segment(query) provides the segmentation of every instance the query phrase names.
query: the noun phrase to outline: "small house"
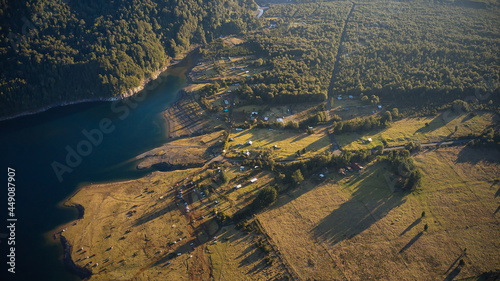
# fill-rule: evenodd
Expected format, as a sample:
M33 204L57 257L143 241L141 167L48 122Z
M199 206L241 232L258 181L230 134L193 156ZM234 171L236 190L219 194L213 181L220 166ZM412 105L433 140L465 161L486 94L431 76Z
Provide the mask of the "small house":
M243 185L239 184L235 186L235 189L238 189L242 187L242 186Z
M253 178L249 181L252 183L256 182L257 180L257 178Z
M253 142L250 140L246 143L249 145L252 145Z
M353 163L351 166L354 170L359 171L363 169L364 168L357 163Z

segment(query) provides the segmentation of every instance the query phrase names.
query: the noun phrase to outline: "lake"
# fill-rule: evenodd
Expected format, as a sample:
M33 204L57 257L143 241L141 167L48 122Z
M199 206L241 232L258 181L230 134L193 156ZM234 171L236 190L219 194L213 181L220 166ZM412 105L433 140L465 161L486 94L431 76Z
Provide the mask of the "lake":
M77 276L68 271L62 262L62 245L52 238L55 228L78 217L75 209L64 208L59 205L82 185L138 178L152 171L149 170L137 170L135 156L160 145L167 140L165 124L161 113L176 100L178 93L186 84L185 72L192 64L192 58L189 56L174 68L164 73L136 96L125 101L85 103L54 108L44 112L0 122L0 161L3 172L0 177L3 187L1 192L2 224L0 231L0 240L2 268L1 280L80 280ZM7 273L8 235L7 223L8 167L15 169L15 247L15 274Z

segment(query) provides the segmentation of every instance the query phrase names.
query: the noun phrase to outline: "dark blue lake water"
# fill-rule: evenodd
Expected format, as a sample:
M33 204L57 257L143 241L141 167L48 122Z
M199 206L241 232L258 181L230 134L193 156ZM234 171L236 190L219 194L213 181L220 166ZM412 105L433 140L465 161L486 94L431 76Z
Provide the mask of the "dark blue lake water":
M2 280L80 280L77 276L69 272L62 262L62 247L59 242L52 239L53 229L60 225L77 218L77 210L60 207L60 203L83 185L90 183L114 181L141 177L150 171L136 171L135 156L166 142L166 129L161 112L175 101L179 90L186 84L184 75L170 75L162 74L153 85L148 87L138 96L127 101L87 103L55 108L42 113L0 122L0 210L0 236ZM7 273L8 235L7 184L9 167L15 169L15 219L15 259L16 263L15 274ZM184 61L180 67L185 68L188 63Z

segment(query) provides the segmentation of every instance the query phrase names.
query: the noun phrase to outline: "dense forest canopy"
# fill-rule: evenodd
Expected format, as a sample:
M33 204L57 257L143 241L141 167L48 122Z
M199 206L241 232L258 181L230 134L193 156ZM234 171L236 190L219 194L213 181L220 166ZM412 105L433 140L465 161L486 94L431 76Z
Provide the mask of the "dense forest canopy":
M447 4L412 1L414 2L397 2L386 4L368 2L357 4L346 28L346 37L341 49L338 74L333 85L334 92L340 94L361 94L370 96L374 94L386 100L395 100L399 102L441 103L468 96L475 95L475 91L487 92L493 89L492 84L500 82L500 12L499 8L481 9Z
M243 33L256 27L257 20L253 13L258 7L252 0L228 0L220 1L198 0L119 0L111 1L89 0L84 1L72 0L67 1L57 0L4 0L0 5L0 60L3 64L0 79L0 116L43 107L55 103L83 99L117 96L129 89L139 86L141 81L166 64L170 58L187 49L194 44L204 44L219 36L234 33Z
M306 1L296 0L291 3L308 3L289 5L273 5L264 13L269 27L259 31L249 39L258 46L257 53L264 57L269 70L254 76L248 82L251 87L242 87L242 97L257 102L295 102L324 100L336 60L339 59L330 90L333 96L344 94L370 97L375 95L385 102L392 102L397 106L439 107L458 99L485 98L479 102L488 102L497 99L500 68L500 11L497 1L385 1ZM344 41L339 43L342 30L346 31ZM346 26L345 18L352 8L352 12Z
M266 69L248 79L248 86L242 87L240 97L251 102L283 103L326 100L329 88L331 94L375 95L385 102L440 105L481 92L497 93L500 79L500 7L496 0L392 1L388 0L330 1L301 0L285 1L294 5L272 5L260 20L254 15L258 5L252 0L122 0L108 1L88 0L84 1L70 0L2 0L0 6L0 59L2 66L0 81L0 116L41 108L48 105L68 101L114 97L140 85L141 81L168 63L169 59L194 45L212 42L221 35L246 34L246 45L213 53L220 57L251 53L261 58L258 64ZM344 42L340 42L343 30L345 34ZM486 102L496 97L489 94Z
M271 69L253 76L248 83L253 85L251 91L243 92L242 98L250 99L253 95L257 101L282 103L312 101L322 101L326 99L328 88L343 25L351 6L350 2L333 2L329 3L322 3L272 6L266 13L266 17L270 18L269 27L250 36L249 40L256 44L256 53L266 58L266 63Z

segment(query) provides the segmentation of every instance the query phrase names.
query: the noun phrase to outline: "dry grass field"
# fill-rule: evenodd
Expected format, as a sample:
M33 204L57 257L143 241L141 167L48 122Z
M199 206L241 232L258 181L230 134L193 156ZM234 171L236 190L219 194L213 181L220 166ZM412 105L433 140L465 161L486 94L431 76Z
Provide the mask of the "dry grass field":
M500 152L491 150L455 147L426 151L415 156L415 161L424 174L422 187L412 193L392 192L390 186L392 174L383 163L371 164L360 173L355 173L345 177L330 175L326 181L318 185L306 181L298 188L284 195L267 211L257 216L262 226L295 273L303 280L451 280L477 276L484 272L500 269L500 246L499 203L500 186L498 182ZM465 265L460 265L460 260L464 261ZM425 217L420 216L425 210ZM425 224L429 228L424 231Z
M148 168L155 164L164 163L170 165L183 165L200 164L204 163L216 153L218 153L220 149L212 148L220 141L224 141L223 135L223 131L218 131L216 132L194 137L179 139L169 142L159 147L144 153L136 157L136 159L143 159L138 165L138 169Z
M491 113L480 113L475 116L462 115L446 122L447 119L440 115L433 117L407 118L393 122L389 128L383 129L377 129L362 133L345 133L336 135L336 140L343 149L350 150L355 150L367 148L373 148L381 144L383 140L387 141L388 146L394 146L403 145L411 141L422 143L440 141L458 137L481 133L484 129L494 122L498 117ZM374 142L370 143L365 142L368 138L372 138Z
M91 270L93 275L90 280L263 280L280 279L285 271L281 264L267 265L263 262L264 254L256 246L252 235L246 235L231 226L221 226L214 220L212 202L206 198L197 198L195 192L190 196L192 211L186 214L183 204L175 200L179 185L188 183L188 179L203 172L198 169L162 173L156 172L146 177L133 181L87 186L81 189L67 201L67 205L80 204L86 209L83 218L65 226L66 230L63 234L72 245L71 256L77 265Z
M317 127L314 134L299 133L291 130L278 129L280 130L274 130L254 128L233 133L229 136L234 139L230 144L228 151L228 156L234 156L238 154L236 151L244 152L248 149L251 154L255 156L260 150L272 148L275 144L279 147L273 150L273 156L275 160L289 160L300 159L295 156L296 151L301 150L305 148L307 152L300 157L305 158L310 157L313 155L327 151L330 149L331 142L323 127ZM252 141L252 146L245 144L249 141Z

